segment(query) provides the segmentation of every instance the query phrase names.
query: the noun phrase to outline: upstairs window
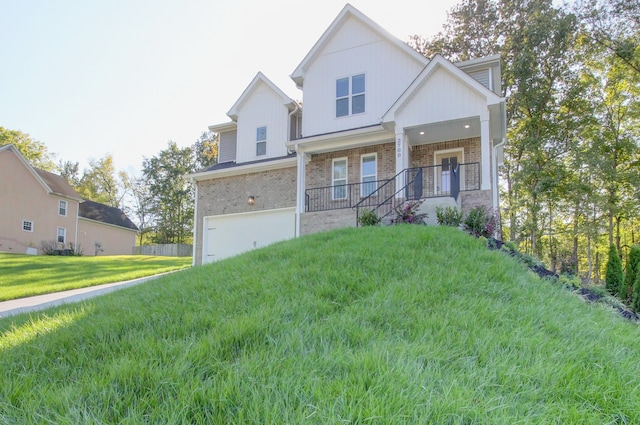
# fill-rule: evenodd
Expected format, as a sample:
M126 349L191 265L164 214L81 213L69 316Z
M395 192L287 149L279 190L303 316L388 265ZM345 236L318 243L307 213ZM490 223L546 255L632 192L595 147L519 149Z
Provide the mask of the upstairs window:
M59 215L62 216L66 216L67 214L67 201L63 200L60 200L59 203Z
M354 76L343 78L336 80L336 117L341 117L365 112L365 74L359 74Z
M256 143L256 156L265 155L266 153L267 128L268 127L265 126L257 128Z

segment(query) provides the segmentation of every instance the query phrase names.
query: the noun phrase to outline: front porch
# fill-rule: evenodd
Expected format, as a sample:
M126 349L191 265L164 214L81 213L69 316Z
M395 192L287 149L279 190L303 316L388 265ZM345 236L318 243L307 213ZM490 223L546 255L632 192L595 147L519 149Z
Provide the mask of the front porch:
M349 209L364 208L375 209L391 203L393 199L412 200L421 200L432 198L453 197L456 201L460 192L480 190L480 163L474 162L466 164L458 164L455 168L450 165L436 165L412 168L406 169L389 179L366 182L311 188L305 190L305 212L314 212L341 209Z

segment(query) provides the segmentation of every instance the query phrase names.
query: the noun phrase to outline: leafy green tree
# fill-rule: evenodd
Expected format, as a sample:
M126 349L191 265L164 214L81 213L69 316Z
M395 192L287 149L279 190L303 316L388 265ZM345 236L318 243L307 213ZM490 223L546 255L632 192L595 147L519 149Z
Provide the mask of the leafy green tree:
M625 272L625 278L620 290L620 295L623 300L628 301L632 301L633 295L633 288L640 270L640 245L635 245L631 248Z
M80 183L79 166L79 162L68 161L64 161L60 160L58 164L59 174L67 180L72 187L77 188L79 187Z
M153 229L154 224L152 210L153 200L150 193L148 184L143 176L139 177L132 175L129 180L130 184L129 201L130 206L129 210L139 230L138 235L138 245L144 245Z
M125 210L126 209L123 201L129 190L130 186L128 174L122 171L116 172L112 154L108 154L99 160L91 159L89 162L89 168L85 169L75 189L83 198Z
M195 163L192 147L178 148L175 142L169 141L166 149L162 150L158 155L150 158L145 158L143 162L143 176L148 185L149 194L151 201L150 210L154 216L155 228L153 239L155 243L187 243L191 241L192 235L194 200L194 187L183 177L195 170Z
M31 165L37 168L53 172L57 169L53 159L54 155L50 154L45 144L34 139L28 134L18 130L10 130L0 126L0 146L13 144L24 157L29 161Z
M624 279L621 260L616 247L613 243L612 245L610 245L608 260L606 267L606 282L605 280L606 289L613 295L618 295L621 287L624 285Z
M527 1L485 0L464 0L451 11L443 31L429 41L414 35L409 43L428 56L439 51L452 60L464 60L492 54L501 54L503 70L503 93L507 99L508 143L505 152L506 205L510 238L516 240L526 233L531 251L538 256L542 253L539 244L543 229L546 214L550 216L562 198L560 188L568 177L564 160L575 142L575 120L583 114L576 108L575 101L582 94L579 76L572 67L574 52L576 21L574 16L554 7L551 0Z
M640 75L640 7L637 0L578 0L573 6L573 10L581 18L581 34L588 39L591 45L612 54L626 69Z
M636 274L636 278L633 286L631 306L636 313L640 312L640 273Z
M201 135L192 147L195 157L196 169L201 169L209 167L216 164L218 159L219 135L210 131L201 132Z

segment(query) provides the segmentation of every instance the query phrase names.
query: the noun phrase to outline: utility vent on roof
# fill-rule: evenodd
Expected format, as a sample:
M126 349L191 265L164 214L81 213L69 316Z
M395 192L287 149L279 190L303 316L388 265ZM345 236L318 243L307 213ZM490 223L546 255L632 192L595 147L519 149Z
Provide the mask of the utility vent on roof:
M219 155L218 162L221 163L235 161L236 157L237 135L237 131L233 131L220 133L219 146Z
M469 72L469 75L475 79L483 85L489 89L492 90L490 77L490 70L488 69L483 69L481 70L480 70Z

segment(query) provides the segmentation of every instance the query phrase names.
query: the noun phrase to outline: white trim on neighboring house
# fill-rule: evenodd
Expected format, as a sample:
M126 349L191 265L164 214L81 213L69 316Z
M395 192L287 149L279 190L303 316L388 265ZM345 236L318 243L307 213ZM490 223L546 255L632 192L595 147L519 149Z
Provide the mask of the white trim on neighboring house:
M78 225L80 217L79 208L80 202L79 202L75 205L77 205L76 215L75 226L74 246L77 250L78 242L78 232L79 228Z
M22 228L21 226L22 231L33 233L34 224L32 220L28 220L24 219L22 221ZM29 223L29 229L25 229L26 225L24 224Z
M79 216L77 221L81 221L80 220L108 227L121 230L129 231L137 234L138 230L133 229L126 227L113 224L100 221L94 220L84 217Z
M62 243L63 245L67 243L67 235L66 228L61 226L58 226L57 228L55 242L56 240L56 243ZM62 230L62 234L63 240L62 242L59 241L59 238L61 235L60 231Z
M58 211L58 215L64 217L66 217L68 212L68 201L61 199L59 199ZM61 214L62 206L63 202L64 204L64 214Z

